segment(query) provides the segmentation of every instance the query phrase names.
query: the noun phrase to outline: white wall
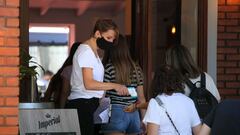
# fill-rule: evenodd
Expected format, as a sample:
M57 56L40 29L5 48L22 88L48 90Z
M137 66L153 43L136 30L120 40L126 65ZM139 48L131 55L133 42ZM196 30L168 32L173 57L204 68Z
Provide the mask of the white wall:
M182 0L181 19L181 43L188 48L195 61L197 61L197 51L198 45L197 41L198 37L197 30L198 32L198 0Z
M207 60L208 58L207 65L207 72L212 76L214 81L216 82L217 61L217 0L208 0L208 33L208 45Z

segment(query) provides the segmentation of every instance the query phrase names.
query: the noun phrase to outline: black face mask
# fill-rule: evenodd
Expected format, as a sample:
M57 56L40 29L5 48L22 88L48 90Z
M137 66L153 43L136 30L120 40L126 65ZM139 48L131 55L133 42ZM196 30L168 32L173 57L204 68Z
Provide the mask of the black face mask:
M100 39L99 37L96 41L98 47L103 50L109 50L113 48L114 44L113 42L110 42L106 40L102 37Z

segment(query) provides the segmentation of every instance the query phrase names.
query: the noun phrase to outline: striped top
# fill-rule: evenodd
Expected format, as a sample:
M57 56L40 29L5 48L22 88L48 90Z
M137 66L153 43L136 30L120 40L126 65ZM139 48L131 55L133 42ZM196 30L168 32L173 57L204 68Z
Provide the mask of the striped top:
M111 104L129 105L136 102L137 100L137 98L133 98L130 96L122 96L118 95L116 91L114 90L110 90L106 92L106 97L110 97L111 99ZM136 70L133 71L131 77L130 75L131 84L129 85L126 86L128 87L132 87L137 88L137 86L142 86L143 84L143 74L141 69L137 64L136 66ZM116 75L115 67L111 64L113 63L107 63L105 67L104 82L108 82L117 83L115 79L115 73Z

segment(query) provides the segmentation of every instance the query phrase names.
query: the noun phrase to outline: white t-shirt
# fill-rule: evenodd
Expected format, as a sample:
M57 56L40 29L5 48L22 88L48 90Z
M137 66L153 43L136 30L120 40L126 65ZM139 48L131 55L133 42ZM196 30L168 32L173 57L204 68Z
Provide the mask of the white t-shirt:
M205 81L206 87L206 89L209 90L210 93L215 96L218 101L220 101L221 97L220 99L220 95L216 86L213 80L210 75L209 76L206 72L205 74L206 78L206 83ZM188 95L189 97L190 91L189 87L185 84L185 90L184 88L185 94L187 97ZM196 82L201 80L201 76L196 77L198 78L190 79L193 84L197 83Z
M168 112L176 127L180 133L182 135L192 135L192 127L194 127L200 124L201 122L193 102L191 99L183 94L179 93L174 93L170 96L163 94L159 96ZM159 125L159 135L177 135L177 133L174 128L166 114L164 109L163 108L159 106L155 99L151 99L148 106L143 122L146 124L149 123L153 123Z
M82 68L92 68L93 70L93 79L100 82L103 82L104 72L104 68L101 61L99 57L95 55L91 48L86 44L81 44L78 48L74 55L73 59L73 63L71 79L71 92L68 98L70 100L72 99L83 98L87 99L95 97L97 98L101 98L103 96L104 92L105 91L95 90L87 90L84 85L82 72Z

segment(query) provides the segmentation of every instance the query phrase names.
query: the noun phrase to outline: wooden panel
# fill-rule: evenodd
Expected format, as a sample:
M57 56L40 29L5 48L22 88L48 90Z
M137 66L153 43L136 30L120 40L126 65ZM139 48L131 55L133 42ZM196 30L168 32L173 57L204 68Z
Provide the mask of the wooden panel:
M151 14L149 14L151 7L151 1L141 0L133 0L132 9L133 16L132 23L134 27L132 27L132 32L133 30L132 37L132 43L134 44L135 48L135 55L136 61L138 61L140 65L143 69L144 75L144 90L146 98L148 99L149 95L150 85L151 79L152 65L151 61L152 57L151 48L151 22Z
M207 71L207 28L207 21L208 13L207 9L208 5L208 0L198 0L198 45L197 54L197 62L199 66L203 71Z
M153 33L152 28L152 19L153 21L152 14L152 0L133 0L132 9L132 18L133 16L132 25L132 33L132 42L134 45L135 49L134 55L139 62L143 69L144 75L144 80L145 78L144 85L145 95L147 99L151 96L150 90L151 92L150 87L153 74L152 56L153 54L152 46L151 37ZM198 0L198 34L197 61L200 68L204 71L206 71L207 67L207 17L208 13L207 8L207 0Z

